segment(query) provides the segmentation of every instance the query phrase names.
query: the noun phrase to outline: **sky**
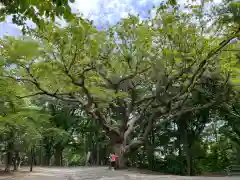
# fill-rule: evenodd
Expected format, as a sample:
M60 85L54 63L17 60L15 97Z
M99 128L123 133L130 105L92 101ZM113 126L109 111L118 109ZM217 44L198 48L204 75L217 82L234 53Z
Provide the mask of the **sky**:
M148 12L153 6L157 6L164 0L75 0L75 3L71 4L70 5L74 13L78 13L77 12L81 13L86 17L94 21L94 24L99 27L111 24L115 24L117 22L122 18L126 17L129 13L132 14L139 14L141 18L145 18L148 16ZM1 23L0 24L0 38L4 35L17 36L21 35L21 33L20 28L15 25L11 23L11 17L7 17L6 21ZM187 0L178 0L177 2L181 4L185 4L183 3ZM31 22L28 22L29 25L31 25ZM221 0L214 0L218 2Z

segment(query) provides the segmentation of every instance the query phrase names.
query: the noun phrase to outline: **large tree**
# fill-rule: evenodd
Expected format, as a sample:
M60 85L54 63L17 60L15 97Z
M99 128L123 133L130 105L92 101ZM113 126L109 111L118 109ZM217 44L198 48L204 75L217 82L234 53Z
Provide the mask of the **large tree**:
M119 157L119 166L124 167L127 154L143 145L153 127L158 126L167 121L189 112L193 112L214 106L221 106L222 102L228 101L228 96L231 89L229 84L234 78L231 67L238 63L234 52L227 52L238 45L229 43L239 35L240 29L236 24L229 31L230 35L220 36L226 29L221 30L208 26L208 21L200 12L201 6L195 6L190 9L193 13L182 13L177 6L172 6L170 11L168 5L162 4L157 10L155 17L145 21L140 21L138 17L134 16L124 19L117 25L105 31L98 31L84 19L78 17L66 27L62 28L54 24L47 24L44 30L38 29L32 32L33 40L28 37L21 39L8 38L1 41L1 53L3 64L9 66L1 76L13 83L18 82L25 89L17 96L26 97L41 95L47 95L73 103L78 103L81 108L101 125L110 139L110 144ZM206 91L202 76L218 76L217 81L223 88L201 103L194 103L194 91ZM214 33L216 37L209 38Z

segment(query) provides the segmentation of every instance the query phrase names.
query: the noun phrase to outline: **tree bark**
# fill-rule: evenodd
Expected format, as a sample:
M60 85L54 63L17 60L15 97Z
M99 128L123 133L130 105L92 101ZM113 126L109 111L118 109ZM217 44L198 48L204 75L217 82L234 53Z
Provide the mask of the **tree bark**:
M155 140L154 137L154 132L152 129L151 136L149 138L149 143L146 143L147 155L148 162L148 166L149 170L154 170L155 166L155 161L154 150L155 150L154 146L155 142L153 141Z
M16 151L12 160L13 160L14 170L15 171L17 171L20 163L20 159L19 152Z
M7 151L6 155L5 153L4 164L5 168L5 172L10 172L10 168L12 159L12 153L9 151Z
M14 171L17 171L17 166L16 159L15 155L12 159L13 167L14 167Z
M53 163L57 166L62 166L62 153L64 148L60 145L62 144L57 144L55 147L55 154L54 155L55 159L55 163Z
M17 169L20 167L21 159L19 152L17 152L16 155Z
M122 169L126 168L127 166L126 167L127 160L127 156L124 151L124 145L122 144L117 144L119 143L113 145L113 152L117 155L117 159L116 164L117 168Z
M47 154L44 155L44 164L45 166L49 166L50 165L51 155L47 153Z
M97 155L96 160L96 164L99 165L100 165L100 150L99 143L97 140L96 145L96 157Z
M91 152L89 150L86 154L86 157L85 166L88 166L89 162L90 164Z
M52 153L50 144L45 144L44 146L45 152L43 158L44 156L44 164L45 166L49 166L50 165L50 161L52 156Z
M44 157L43 155L44 160L44 164L45 166L49 166L50 165L50 161L53 154L52 151L52 147L53 149L52 144L52 139L48 138L44 138L42 144L43 144L44 152Z
M191 168L192 170L191 166L192 162L191 164L191 157L189 149L188 137L187 133L187 129L184 129L184 143L183 145L185 153L186 163L186 167L187 175L190 176L191 174Z
M178 132L177 137L177 147L179 151L179 154L178 155L181 160L183 159L181 158L185 156L184 155L183 150L181 144L182 146L182 136L181 132L182 134L182 129L179 122L175 122L177 123ZM185 169L184 165L182 166L181 167L181 175L185 175L185 171L184 167Z
M186 116L181 116L177 122L178 126L179 137L180 139L180 144L184 145L183 146L183 150L178 153L180 153L184 156L185 160L185 173L183 174L190 176L191 174L191 157L189 148L188 133L188 119L186 119Z
M191 174L191 157L189 148L188 133L188 120L183 117L182 117L181 121L180 119L182 137L181 137L182 139L183 149L185 157L186 163L186 175L190 176Z
M30 172L34 171L33 170L34 158L34 152L33 148L31 148L30 157Z

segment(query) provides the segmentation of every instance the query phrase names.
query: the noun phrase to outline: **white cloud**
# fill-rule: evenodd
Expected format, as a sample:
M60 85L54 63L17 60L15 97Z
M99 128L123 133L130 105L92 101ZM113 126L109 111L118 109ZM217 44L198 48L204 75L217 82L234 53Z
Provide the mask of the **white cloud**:
M145 7L143 6L148 4L146 3L157 4L159 3L163 0L84 0L75 0L75 3L71 4L71 6L74 12L79 12L83 14L86 17L98 23L105 23L109 22L110 24L114 23L120 19L121 18L127 17L128 14L137 14L139 9L134 5Z
M126 17L129 13L132 14L136 14L144 10L144 11L148 11L148 9L144 7L150 4L155 5L157 5L166 0L75 0L75 3L71 4L71 6L74 12L78 12L83 14L86 17L92 20L94 20L95 23L100 24L104 24L108 22L111 24L115 23L117 21L121 18L122 18ZM183 5L190 2L193 4L198 4L202 1L200 0L176 0L179 4ZM213 0L214 3L218 3L223 1L222 0Z

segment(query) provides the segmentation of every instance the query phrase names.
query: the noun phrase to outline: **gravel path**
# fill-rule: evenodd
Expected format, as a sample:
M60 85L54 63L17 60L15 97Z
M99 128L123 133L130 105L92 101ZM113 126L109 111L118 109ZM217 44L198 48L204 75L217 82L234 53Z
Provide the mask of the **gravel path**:
M136 172L122 171L110 171L108 168L104 167L79 167L75 168L35 168L33 173L20 173L15 177L8 178L3 180L14 180L12 179L19 180L239 180L240 178L240 177L187 177L179 176L161 175L157 175L141 174ZM0 179L1 180L1 176Z

